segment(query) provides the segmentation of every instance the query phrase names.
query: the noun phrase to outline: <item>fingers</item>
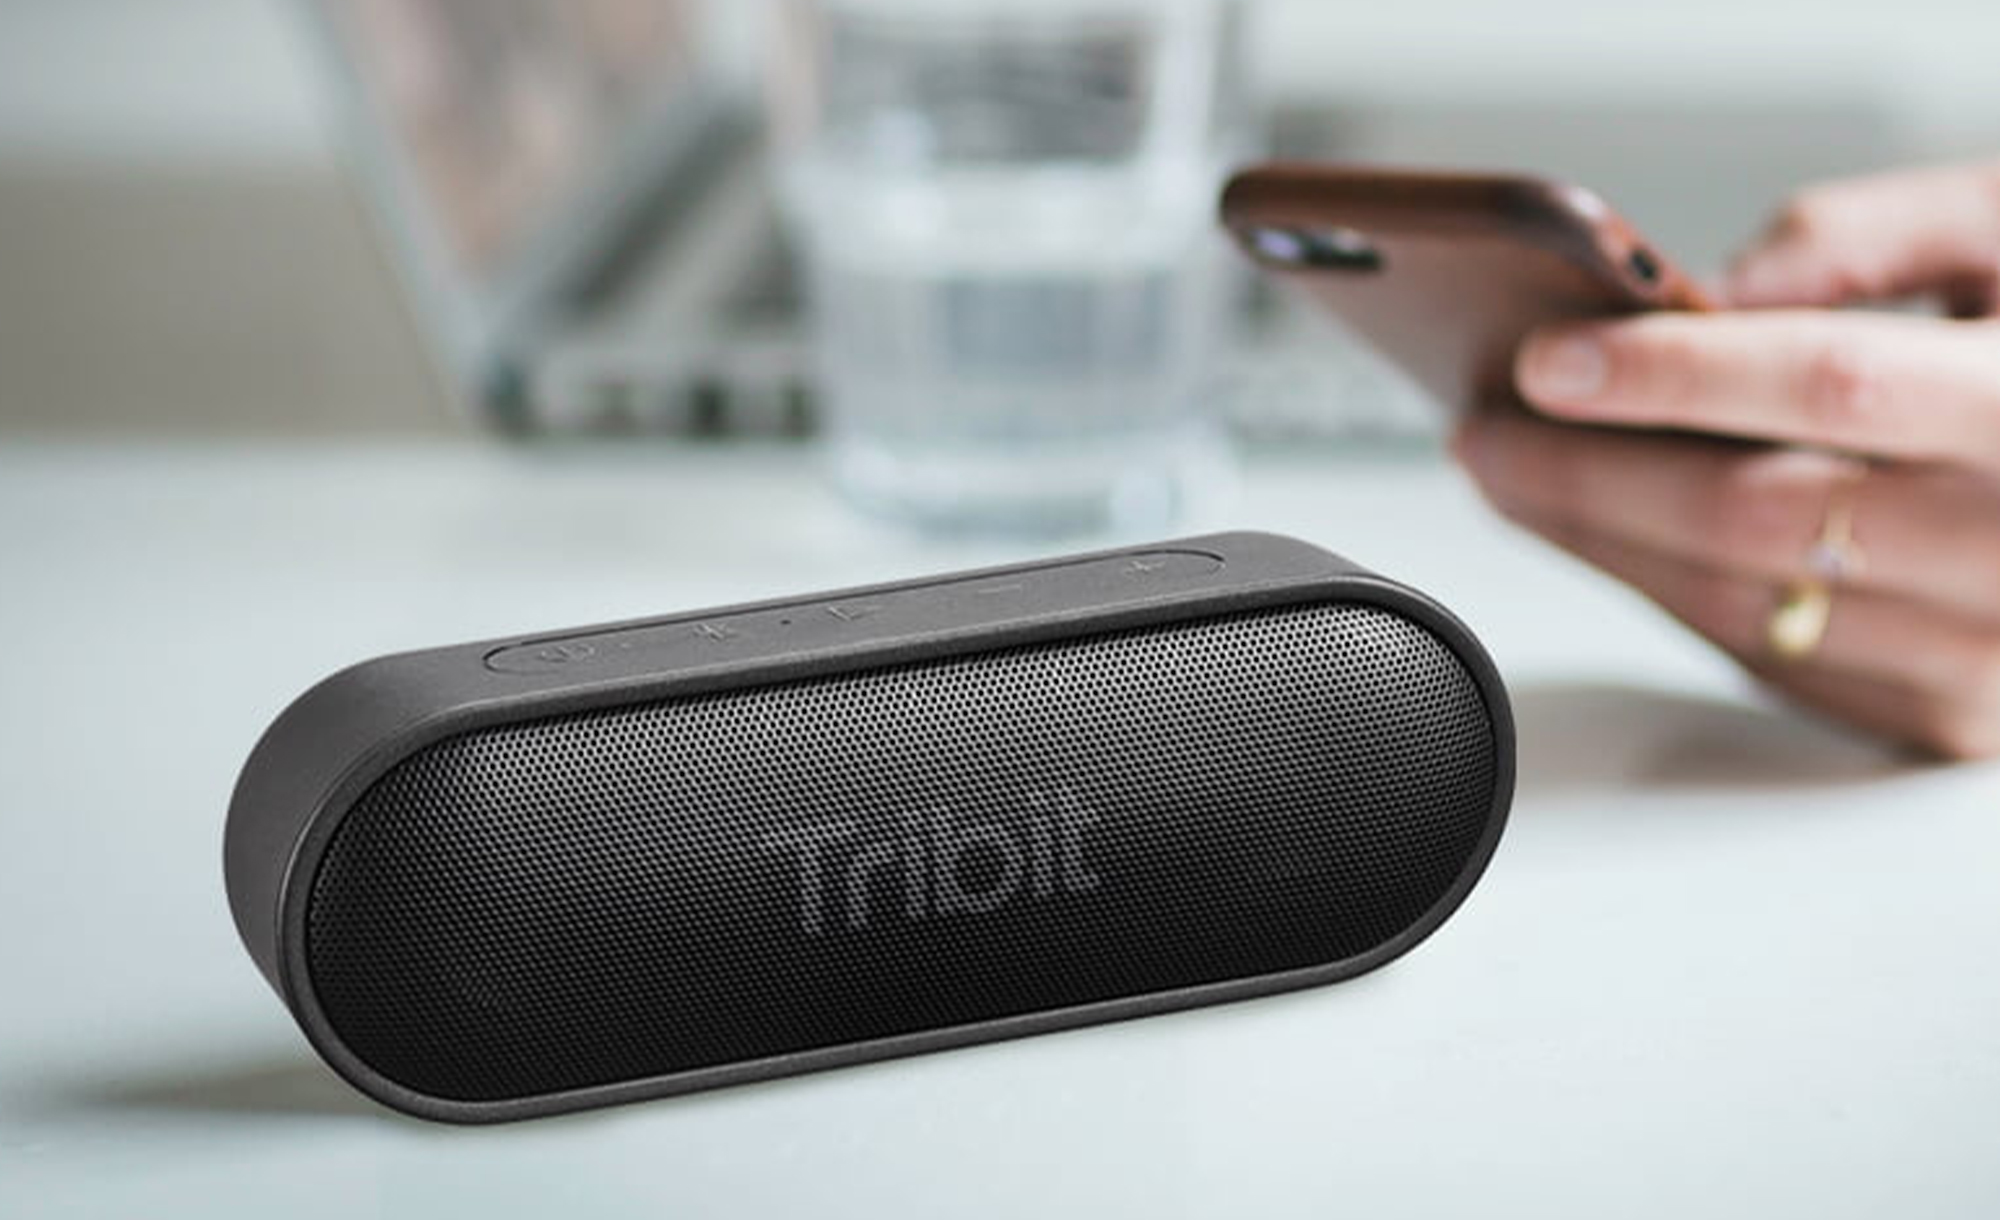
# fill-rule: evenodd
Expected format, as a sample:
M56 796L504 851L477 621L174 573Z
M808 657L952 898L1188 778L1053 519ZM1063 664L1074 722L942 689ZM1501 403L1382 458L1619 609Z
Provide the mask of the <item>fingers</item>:
M1460 431L1459 453L1491 498L1542 520L1571 523L1642 548L1774 586L1805 575L1808 556L1834 499L1842 496L1851 513L1852 539L1860 563L1842 578L1852 586L1896 595L2000 628L2000 482L1936 468L1885 466L1866 472L1853 460L1820 452L1780 449L1693 437L1664 437L1556 424L1516 411L1495 411L1471 417Z
M1544 328L1531 336L1516 356L1516 384L1525 398L1542 411L1561 418L1631 427L1659 427L1807 444L1860 454L1954 462L2000 472L2000 323L1821 311L1761 311L1710 315L1659 313L1630 319Z
M1954 758L2000 755L2000 635L1900 600L1862 590L1841 590L1819 648L1804 662L1779 664L1769 656L1762 633L1778 594L1774 588L1570 525L1516 511L1513 515L1582 559L1632 585L1703 636L1745 662L1751 670L1796 699L1870 730Z
M2000 165L1984 164L1882 174L1829 183L1800 192L1780 212L1762 237L1735 262L1723 291L1731 304L1755 307L1823 305L1933 293L1944 294L1961 313L1991 312L2000 265Z
M1888 740L1905 743L1945 758L1967 760L1993 757L2000 752L2000 721L1991 710L1978 707L1965 708L1924 698L1920 693L1838 673L1757 663L1745 663L1748 670L1791 702L1832 716Z

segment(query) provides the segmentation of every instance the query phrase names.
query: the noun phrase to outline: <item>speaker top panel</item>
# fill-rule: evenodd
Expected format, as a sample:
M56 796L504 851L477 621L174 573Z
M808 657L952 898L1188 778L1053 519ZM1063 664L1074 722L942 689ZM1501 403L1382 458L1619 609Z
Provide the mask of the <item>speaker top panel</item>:
M993 574L956 577L765 606L550 636L497 648L484 658L487 668L510 674L560 674L566 677L723 663L748 652L769 655L773 649L811 650L851 646L869 639L943 629L962 633L988 629L1055 607L1088 607L1099 610L1151 599L1201 585L1227 566L1219 555L1188 549L1154 549L1040 565Z

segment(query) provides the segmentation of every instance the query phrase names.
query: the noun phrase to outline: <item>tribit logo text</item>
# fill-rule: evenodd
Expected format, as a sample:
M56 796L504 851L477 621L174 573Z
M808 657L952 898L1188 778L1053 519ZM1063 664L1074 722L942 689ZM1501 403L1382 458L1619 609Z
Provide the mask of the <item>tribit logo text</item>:
M885 919L914 920L990 913L1017 900L1036 901L1096 891L1101 881L1086 861L1086 833L1098 820L1069 789L1025 793L1016 811L969 815L938 809L909 813L884 828L843 820L814 821L765 837L766 850L791 854L797 861L797 910L799 927L808 936L820 936L831 930L859 931Z

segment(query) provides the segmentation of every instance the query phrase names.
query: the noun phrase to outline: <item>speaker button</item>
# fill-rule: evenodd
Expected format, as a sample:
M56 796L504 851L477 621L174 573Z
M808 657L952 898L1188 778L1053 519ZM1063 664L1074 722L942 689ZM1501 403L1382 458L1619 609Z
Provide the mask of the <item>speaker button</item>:
M1224 564L1216 557L1195 552L1178 551L1141 552L1128 557L1117 566L1121 575L1136 578L1165 578L1207 575L1220 569Z
M871 617L879 612L883 607L878 603L847 603L826 606L824 611L832 617L841 621L850 623Z

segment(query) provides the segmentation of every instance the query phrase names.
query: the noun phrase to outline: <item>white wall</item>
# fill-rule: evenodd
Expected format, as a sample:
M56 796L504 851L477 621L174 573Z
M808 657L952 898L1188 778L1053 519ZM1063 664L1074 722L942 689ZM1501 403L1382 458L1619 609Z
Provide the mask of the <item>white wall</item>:
M1969 148L2000 133L2000 0L1598 0L1272 0L1263 40L1264 61L1281 87L1295 91L1349 93L1386 101L1465 101L1478 96L1575 99L1580 103L1690 99L1826 103L1873 102L1912 134L1915 146Z
M1960 147L2000 130L2000 0L1597 0L1268 0L1258 49L1270 76L1283 90L1340 94L1374 100L1464 101L1468 96L1574 98L1583 103L1718 94L1736 98L1877 100L1930 144ZM0 155L319 159L331 144L315 62L302 43L295 0L5 0L0 3ZM738 12L758 0L721 0L727 11Z
M148 159L292 159L324 156L329 146L325 107L312 61L299 35L294 7L283 0L0 0L0 156Z

